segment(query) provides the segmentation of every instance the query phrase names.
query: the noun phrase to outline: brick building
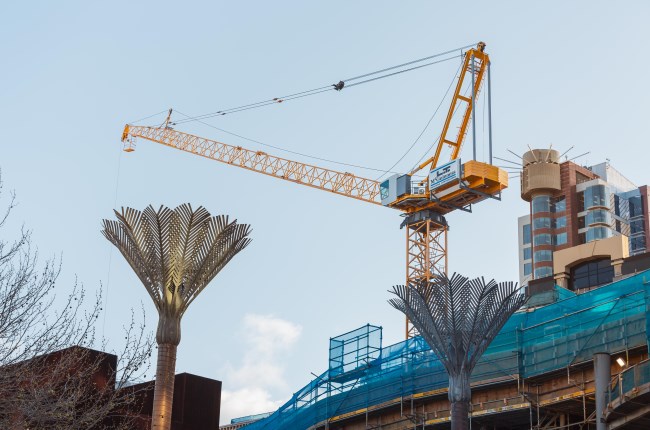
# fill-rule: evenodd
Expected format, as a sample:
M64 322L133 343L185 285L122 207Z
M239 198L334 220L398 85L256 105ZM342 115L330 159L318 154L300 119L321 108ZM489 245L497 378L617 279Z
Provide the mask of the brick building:
M573 290L601 285L612 281L615 274L620 274L622 264L625 258L645 253L650 242L650 230L648 204L650 193L647 186L638 187L613 168L608 162L588 167L580 166L570 161L560 162L558 152L553 150L532 150L523 155L523 163L521 197L530 204L530 213L519 218L519 259L520 283L525 286L530 280L553 277L559 286Z
M74 383L78 388L73 394L83 393L84 398L73 400L75 409L83 408L87 405L102 401L101 395L116 385L114 371L117 367L117 355L75 346L32 359L40 361L38 371L28 382L18 382L25 390L38 392L39 385L44 386L55 396L70 396L67 392L58 393L58 386L69 384L72 379L67 375L76 375ZM210 379L187 373L175 374L174 396L172 410L172 430L215 430L219 428L221 389L221 381ZM129 385L120 389L134 396L134 401L127 406L112 411L104 424L110 427L119 423L124 419L133 420L133 430L149 430L151 426L154 380L142 383ZM19 411L9 412L15 416L16 422L24 422L24 414ZM80 363L92 363L88 368L78 369ZM16 367L31 363L27 361L12 366ZM11 372L5 372L5 377Z

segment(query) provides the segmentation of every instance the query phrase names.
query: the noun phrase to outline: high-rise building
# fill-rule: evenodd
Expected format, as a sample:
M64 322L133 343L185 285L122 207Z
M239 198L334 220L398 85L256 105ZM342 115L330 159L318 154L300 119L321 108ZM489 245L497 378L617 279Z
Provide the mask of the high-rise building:
M521 181L521 198L530 203L530 213L518 219L520 284L527 285L530 280L553 277L557 285L572 290L595 287L609 282L621 272L621 267L625 258L646 252L650 243L650 230L648 204L650 192L647 186L638 187L616 170L607 162L588 167L581 166L569 161L561 162L558 151L547 149L529 151L524 154Z

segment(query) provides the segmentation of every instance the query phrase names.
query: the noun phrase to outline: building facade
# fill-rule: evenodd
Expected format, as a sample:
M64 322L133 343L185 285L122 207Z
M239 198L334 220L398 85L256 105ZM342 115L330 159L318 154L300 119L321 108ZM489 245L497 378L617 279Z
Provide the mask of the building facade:
M520 217L518 221L520 284L527 285L531 280L554 277L558 285L573 290L597 286L611 281L616 273L620 274L620 267L626 257L646 253L650 242L650 231L648 205L650 194L647 186L638 187L616 170L607 162L588 167L580 166L570 161L560 162L558 152L553 150L532 150L523 155L521 197L530 204L529 214Z
M115 371L118 367L117 355L77 346L73 346L9 366L0 368L3 383L12 387L19 383L31 397L31 408L44 410L35 421L33 411L26 412L20 409L21 403L3 402L5 409L0 412L3 423L9 417L12 426L2 428L22 429L33 428L62 428L56 420L63 414L73 414L86 408L94 408L102 421L88 429L128 428L134 430L150 430L153 405L154 381L132 384L116 389ZM222 382L188 373L175 374L171 430L217 430L219 426ZM110 396L114 393L127 399L116 404L104 403L111 409L103 409L103 402L111 402ZM38 359L37 371L30 372L23 367ZM30 375L28 385L17 376ZM11 396L19 395L18 390L12 389ZM7 404L17 409L6 409ZM21 372L11 372L12 367ZM57 403L66 406L56 408Z

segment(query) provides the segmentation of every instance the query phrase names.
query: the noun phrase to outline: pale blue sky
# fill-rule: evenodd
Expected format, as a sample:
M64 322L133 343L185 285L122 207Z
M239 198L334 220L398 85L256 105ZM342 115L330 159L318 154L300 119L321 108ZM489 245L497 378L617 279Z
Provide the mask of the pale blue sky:
M589 1L502 2L372 1L285 2L4 2L0 7L0 113L3 123L0 162L6 187L17 191L20 203L13 220L31 227L42 256L63 255L62 294L76 276L93 292L103 283L109 287L105 334L119 346L120 327L128 318L129 308L144 302L154 329L154 307L121 256L113 252L108 283L110 246L100 233L100 222L116 206L174 205L187 201L252 224L254 243L234 260L194 304L185 316L177 369L219 379L232 395L256 391L263 399L250 404L250 412L284 400L327 365L328 338L367 323L383 325L385 345L403 339L403 317L387 305L387 288L404 280L404 235L397 212L270 178L141 141L135 153L122 153L119 139L124 123L172 107L188 114L198 114L332 83L351 76L483 40L493 61L493 107L495 155L513 159L506 148L522 154L529 146L575 147L571 155L592 151L581 163L597 163L606 159L637 184L649 183L646 125L649 112L647 80L650 3ZM447 63L370 84L213 120L216 126L287 149L361 165L388 169L412 143L440 101L458 64ZM450 270L504 280L517 280L516 217L526 212L516 178L500 203L486 201L469 214L450 214ZM408 169L438 134L443 116L439 114L414 150L398 168ZM258 147L203 126L189 124L178 129L253 148ZM279 378L256 378L245 375L258 364ZM260 340L263 334L278 339L273 348ZM373 179L375 172L356 171ZM485 137L479 120L479 141Z

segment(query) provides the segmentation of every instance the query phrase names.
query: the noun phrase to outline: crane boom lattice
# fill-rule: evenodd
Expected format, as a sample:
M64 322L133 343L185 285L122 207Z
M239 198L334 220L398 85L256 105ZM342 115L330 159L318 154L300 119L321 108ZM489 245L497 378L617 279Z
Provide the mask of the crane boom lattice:
M379 204L379 182L370 179L362 178L347 172L341 172L270 155L262 151L255 151L178 131L168 127L163 128L126 125L123 135L123 140L125 144L125 151L131 152L134 148L134 138L141 138L224 163L316 188L375 204Z

